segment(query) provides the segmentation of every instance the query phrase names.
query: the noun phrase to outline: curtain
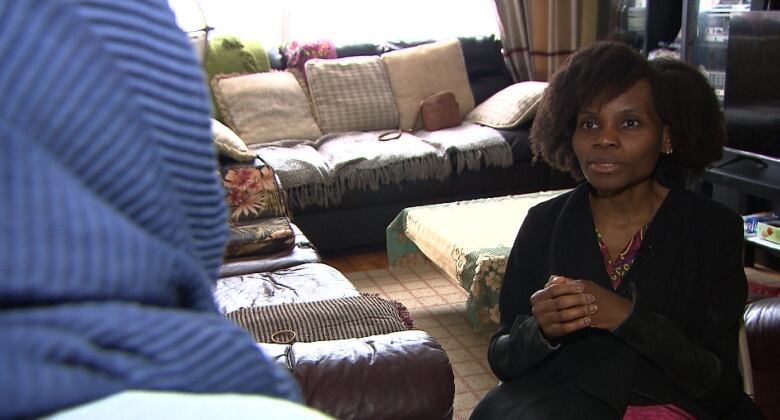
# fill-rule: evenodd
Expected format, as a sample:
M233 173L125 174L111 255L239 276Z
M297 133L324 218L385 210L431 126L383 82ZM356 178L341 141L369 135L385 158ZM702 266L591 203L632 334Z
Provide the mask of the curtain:
M585 42L589 43L594 40L596 11L598 7L598 0L495 0L505 57L507 61L515 81L536 80L546 81L568 56Z
M530 16L527 12L525 0L495 0L500 32L503 46L504 56L513 78L516 82L534 79L534 65L530 53L531 44L529 38Z

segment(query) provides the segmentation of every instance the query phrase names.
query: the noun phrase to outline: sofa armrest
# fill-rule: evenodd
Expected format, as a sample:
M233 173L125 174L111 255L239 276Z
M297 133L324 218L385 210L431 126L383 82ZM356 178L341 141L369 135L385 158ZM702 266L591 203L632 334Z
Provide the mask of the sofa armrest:
M451 417L454 398L454 376L447 354L432 337L423 331L411 330L356 339L325 341L287 345L267 344L258 344L267 354L288 368L301 386L306 404L340 419L439 419Z

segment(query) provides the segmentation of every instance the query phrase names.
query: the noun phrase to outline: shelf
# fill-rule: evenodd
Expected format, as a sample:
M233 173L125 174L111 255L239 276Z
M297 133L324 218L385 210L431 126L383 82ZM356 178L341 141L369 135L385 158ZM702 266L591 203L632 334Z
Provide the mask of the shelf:
M745 238L745 241L764 249L774 250L780 252L780 244L762 239L757 236L750 236Z

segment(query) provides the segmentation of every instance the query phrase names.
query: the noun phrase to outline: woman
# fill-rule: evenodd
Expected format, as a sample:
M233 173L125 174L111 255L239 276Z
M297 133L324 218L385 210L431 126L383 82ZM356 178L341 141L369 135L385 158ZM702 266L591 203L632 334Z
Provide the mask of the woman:
M530 140L535 153L551 165L586 181L572 191L533 208L524 220L510 256L499 302L501 324L489 347L489 363L503 384L488 393L471 418L703 418L733 416L740 418L761 416L743 392L737 360L739 326L746 298L746 280L742 265L742 223L740 217L723 206L685 190L682 180L719 158L725 141L724 119L713 91L700 72L682 62L669 60L650 62L626 45L604 41L574 53L552 79L538 109Z

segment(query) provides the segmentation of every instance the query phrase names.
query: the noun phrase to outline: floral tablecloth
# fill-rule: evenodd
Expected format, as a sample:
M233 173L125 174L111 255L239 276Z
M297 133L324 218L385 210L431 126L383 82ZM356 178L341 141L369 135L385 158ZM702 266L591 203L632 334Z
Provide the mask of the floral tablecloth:
M476 331L485 322L499 323L498 299L507 259L517 233L529 209L537 204L550 199L569 190L558 190L415 207L404 209L387 228L387 251L391 267L408 267L429 260L454 279L468 292L467 305L467 314Z

